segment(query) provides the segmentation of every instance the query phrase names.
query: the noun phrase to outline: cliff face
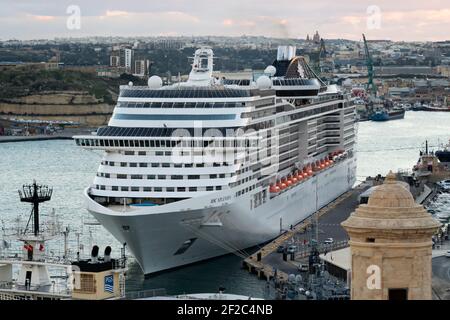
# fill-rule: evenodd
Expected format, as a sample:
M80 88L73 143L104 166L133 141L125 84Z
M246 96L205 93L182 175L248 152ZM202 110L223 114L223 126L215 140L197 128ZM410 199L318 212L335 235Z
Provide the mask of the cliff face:
M92 126L106 125L114 109L114 105L103 103L98 99L86 92L44 92L40 94L31 95L18 98L13 98L6 101L0 102L0 116L8 118L34 119L45 120L60 120L80 122L81 125Z

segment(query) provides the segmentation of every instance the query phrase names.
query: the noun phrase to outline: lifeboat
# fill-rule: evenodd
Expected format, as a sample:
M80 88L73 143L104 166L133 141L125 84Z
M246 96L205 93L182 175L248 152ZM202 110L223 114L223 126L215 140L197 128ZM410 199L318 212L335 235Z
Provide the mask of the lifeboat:
M280 188L275 184L271 184L269 190L271 193L276 193L280 191Z
M319 162L319 163L317 167L318 167L318 170L320 170L324 168L325 167L323 161L324 160L321 160L317 162Z
M289 176L286 181L286 184L289 188L293 183L293 182L291 178Z
M287 184L285 182L281 182L279 187L281 191L282 190L283 190L287 188Z

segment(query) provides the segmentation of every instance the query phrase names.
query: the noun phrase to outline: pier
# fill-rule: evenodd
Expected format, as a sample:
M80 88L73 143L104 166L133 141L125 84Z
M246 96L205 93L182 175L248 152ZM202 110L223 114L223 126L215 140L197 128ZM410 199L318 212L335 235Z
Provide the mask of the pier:
M371 187L372 185L371 181L366 181L345 193L312 215L283 233L243 261L243 267L251 273L256 274L260 279L271 280L273 279L279 283L287 283L289 274L297 274L300 260L308 257L309 249L307 245L293 255L288 254L286 261L283 258L283 253L277 252L277 247L282 246L287 247L293 244L294 237L296 241L295 245L301 242L305 243L310 240L310 229L316 219L318 222L318 243L322 243L327 238L333 238L334 242L327 247L327 251L334 250L347 246L347 234L340 225L358 205L358 196Z
M83 134L88 134L92 131L96 131L91 129L85 128L69 128L71 129L66 129L62 131L57 132L53 134L48 134L26 135L6 135L0 136L0 143L15 142L33 141L54 140L71 140L74 135Z

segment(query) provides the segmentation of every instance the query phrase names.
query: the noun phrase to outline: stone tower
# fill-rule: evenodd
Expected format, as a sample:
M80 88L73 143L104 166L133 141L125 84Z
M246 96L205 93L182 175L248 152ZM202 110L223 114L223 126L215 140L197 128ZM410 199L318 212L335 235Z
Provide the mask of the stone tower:
M398 299L431 299L431 274L432 236L440 226L421 205L416 204L411 193L401 184L396 181L394 173L390 172L386 178L384 184L377 187L369 198L368 203L359 206L342 225L350 236L351 260L351 299L379 300Z

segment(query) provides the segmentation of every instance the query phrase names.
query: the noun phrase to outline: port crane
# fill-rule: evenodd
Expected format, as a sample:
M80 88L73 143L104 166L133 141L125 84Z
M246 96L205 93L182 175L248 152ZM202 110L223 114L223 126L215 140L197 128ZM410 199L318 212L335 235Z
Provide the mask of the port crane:
M364 34L362 34L363 38L364 46L365 50L366 62L368 73L368 75L367 92L371 92L375 98L377 95L377 88L374 82L374 71L373 62L368 46L366 38Z

